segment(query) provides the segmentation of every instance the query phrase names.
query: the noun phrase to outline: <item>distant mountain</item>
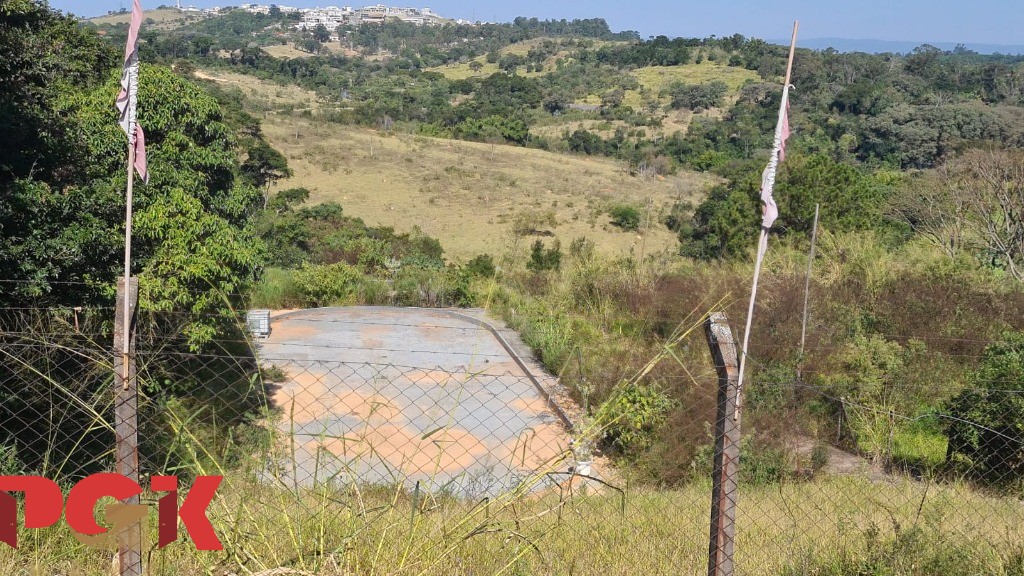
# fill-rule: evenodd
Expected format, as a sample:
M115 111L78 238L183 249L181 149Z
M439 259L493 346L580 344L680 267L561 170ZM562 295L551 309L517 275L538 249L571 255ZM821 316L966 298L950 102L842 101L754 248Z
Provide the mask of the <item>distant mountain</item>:
M799 47L821 50L831 47L841 52L856 52L879 53L887 52L898 53L907 53L924 44L929 44L943 50L951 50L957 46L957 42L923 42L836 38L816 38L798 40ZM1000 53L1005 54L1024 54L1024 45L1008 45L969 43L962 43L970 50L984 54ZM788 45L790 40L768 40L769 43Z

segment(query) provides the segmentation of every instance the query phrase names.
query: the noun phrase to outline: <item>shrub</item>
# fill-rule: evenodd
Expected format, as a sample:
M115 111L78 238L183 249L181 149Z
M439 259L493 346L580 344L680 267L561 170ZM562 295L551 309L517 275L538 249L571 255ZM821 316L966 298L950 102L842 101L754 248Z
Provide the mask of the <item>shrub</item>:
M650 449L657 437L658 433L666 421L668 412L676 407L676 402L655 386L636 384L626 386L616 395L601 406L600 419L607 423L604 430L604 443L624 455L634 457Z
M544 234L547 228L553 228L557 226L557 220L555 210L523 210L515 215L512 226L512 232L517 236L525 236L537 234Z
M348 264L339 262L334 264L322 265L305 264L294 273L294 281L306 304L314 306L340 305L348 303L361 276L358 269Z
M473 276L487 278L493 278L496 274L496 268L494 264L493 259L489 254L480 254L468 262L465 267L466 272Z
M1012 332L1004 335L1002 340L991 344L986 348L980 368L975 374L969 387L948 402L947 411L950 421L946 429L948 438L947 459L961 461L970 465L973 472L991 481L1004 482L1019 480L1024 472L1024 403L1020 402L1024 389L1024 332Z
M612 224L627 231L635 231L639 229L641 218L640 211L635 207L628 205L618 205L610 208L609 213L612 217Z
M561 254L559 241L556 239L550 249L545 249L545 245L541 240L537 240L532 246L530 259L527 264L527 268L532 271L559 270L560 268L562 254Z

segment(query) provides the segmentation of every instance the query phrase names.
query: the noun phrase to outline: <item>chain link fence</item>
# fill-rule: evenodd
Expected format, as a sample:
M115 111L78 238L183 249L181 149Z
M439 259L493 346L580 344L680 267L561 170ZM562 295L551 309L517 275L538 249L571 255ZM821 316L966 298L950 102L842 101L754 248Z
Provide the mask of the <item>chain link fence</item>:
M705 385L712 364L696 368L687 398L670 416L702 432L707 441L661 455L677 473L660 479L642 473L643 463L610 450L600 439L617 424L596 413L588 416L554 383L486 350L433 363L427 344L412 350L419 363L371 362L388 345L362 346L363 358L343 342L296 331L264 341L251 340L239 319L215 348L194 346L183 319L141 313L136 324L141 477L164 474L225 476L208 513L225 550L199 553L186 541L157 549L155 513L150 515L143 559L150 574L706 574L708 563L716 389ZM735 514L735 572L741 574L1024 574L1024 507L1021 474L1024 463L1024 385L993 372L988 381L969 381L945 413L920 414L864 403L806 378L775 378L766 367L752 382L746 411L770 411L779 397L832 409L842 419L830 430L767 440L773 430L743 429ZM114 352L110 345L114 309L3 310L0 337L0 475L37 474L67 485L92 473L114 470ZM0 565L15 574L42 567L52 573L107 573L111 558L77 545L66 528L23 530L18 551L0 547ZM477 324L438 323L434 350L459 348L496 337ZM920 436L933 445L915 447L931 460L900 458L911 423L943 434Z

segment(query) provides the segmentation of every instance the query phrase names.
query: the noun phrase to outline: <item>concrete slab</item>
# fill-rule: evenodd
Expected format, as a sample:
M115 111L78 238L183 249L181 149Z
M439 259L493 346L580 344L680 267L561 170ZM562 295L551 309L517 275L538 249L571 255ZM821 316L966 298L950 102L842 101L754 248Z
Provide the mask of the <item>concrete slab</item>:
M282 475L307 486L320 481L419 484L424 488L474 496L491 495L508 489L566 453L570 437L565 426L520 365L488 329L444 310L383 307L345 307L295 311L273 316L270 335L259 344L261 361L277 366L287 374L287 380L272 390L271 399L284 416L279 426L288 442L288 462L277 463Z

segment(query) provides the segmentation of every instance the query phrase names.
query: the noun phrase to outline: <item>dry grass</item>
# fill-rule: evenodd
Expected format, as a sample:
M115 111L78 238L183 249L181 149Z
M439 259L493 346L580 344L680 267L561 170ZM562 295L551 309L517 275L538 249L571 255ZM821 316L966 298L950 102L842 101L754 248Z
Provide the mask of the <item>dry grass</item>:
M246 97L247 104L254 108L253 112L262 113L272 110L286 109L299 111L303 110L318 111L321 103L315 93L294 85L281 85L271 82L261 80L252 76L237 74L220 70L210 71L198 70L194 73L195 79L210 81L220 84L222 88L229 89L235 87L243 91Z
M507 495L486 502L410 493L400 489L343 487L293 488L269 485L228 477L209 513L226 549L224 553L195 551L186 540L146 556L150 574L250 573L280 567L333 576L356 574L376 575L611 574L703 574L706 570L709 484L700 482L672 490L632 489L620 494L575 492ZM737 519L736 562L740 573L774 575L789 569L797 573L835 557L865 558L865 535L875 529L885 541L900 533L920 528L937 555L945 548L967 553L969 565L944 567L962 573L996 573L1021 544L1020 504L1012 499L985 497L957 485L937 487L907 480L874 484L859 478L828 478L820 481L741 489ZM17 552L0 547L0 568L12 573L106 574L111 556L83 549L63 526L53 529L21 531L22 546ZM149 545L155 541L155 514L149 514ZM937 574L934 568L894 573Z
M347 214L363 218L370 225L389 225L402 232L416 225L429 235L439 238L449 257L467 259L481 253L501 254L532 242L532 238L516 239L511 233L514 216L525 210L554 211L557 225L549 231L565 245L583 235L595 242L599 251L612 256L644 249L647 253L675 249L676 239L658 220L678 198L696 200L713 180L707 176L688 173L666 178L642 179L628 175L621 163L606 159L555 154L531 149L420 137L403 134L385 135L375 131L331 125L307 119L271 115L263 124L268 140L287 156L295 176L276 185L278 189L302 186L311 189L311 202L336 201L343 205ZM610 205L625 202L650 210L652 220L646 239L611 226L605 212Z
M144 11L144 20L152 19L155 24L143 25L158 29L168 30L177 28L187 23L198 21L207 18L204 14L196 12L183 12L173 8L163 8ZM88 19L87 21L96 25L109 24L127 24L130 20L130 12L114 14Z
M273 57L282 59L303 58L308 58L314 56L312 53L299 50L290 44L282 45L279 44L275 45L262 46L262 50L266 52Z

